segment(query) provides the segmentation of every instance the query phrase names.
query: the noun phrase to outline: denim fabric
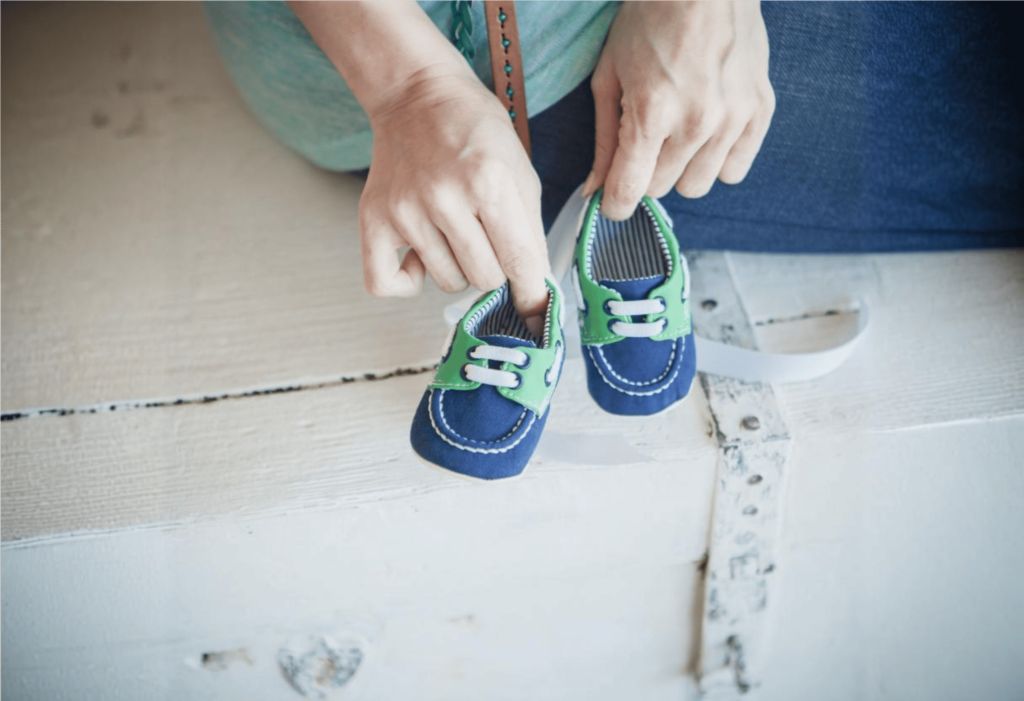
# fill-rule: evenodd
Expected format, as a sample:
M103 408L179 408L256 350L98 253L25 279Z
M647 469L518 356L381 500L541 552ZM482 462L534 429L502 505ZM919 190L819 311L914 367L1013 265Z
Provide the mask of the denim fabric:
M777 98L776 116L760 153L745 181L733 187L717 183L705 198L687 200L673 192L661 200L674 222L683 249L723 249L781 252L852 252L930 250L1024 246L1024 101L1014 82L1022 66L1021 8L1012 3L785 3L762 4L771 50L770 75ZM587 177L593 158L594 115L588 80L530 122L535 164L544 186L543 215L548 229L570 193Z

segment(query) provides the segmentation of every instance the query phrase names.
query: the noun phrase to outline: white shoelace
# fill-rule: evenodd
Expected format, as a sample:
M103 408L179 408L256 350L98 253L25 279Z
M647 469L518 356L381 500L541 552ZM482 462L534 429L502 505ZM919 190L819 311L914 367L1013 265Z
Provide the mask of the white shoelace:
M466 379L483 384L499 387L516 388L521 385L521 378L517 373L469 364L464 364L463 369ZM525 366L528 362L529 358L526 353L515 349L495 346L476 346L469 353L470 358L506 362L521 367Z
M612 315L619 316L648 315L665 312L666 304L660 299L643 299L645 300L621 301L608 301L608 310ZM615 321L610 324L610 329L615 333L621 336L647 338L654 336L662 332L668 324L667 318L654 322L648 322L640 323Z

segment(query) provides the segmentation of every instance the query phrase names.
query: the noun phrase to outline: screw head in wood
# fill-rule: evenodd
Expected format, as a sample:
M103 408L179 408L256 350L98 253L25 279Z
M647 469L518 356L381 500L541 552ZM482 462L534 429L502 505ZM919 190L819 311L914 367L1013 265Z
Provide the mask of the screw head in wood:
M741 426L745 429L751 431L757 431L760 427L760 423L759 419L755 416L748 416L743 418L741 422Z

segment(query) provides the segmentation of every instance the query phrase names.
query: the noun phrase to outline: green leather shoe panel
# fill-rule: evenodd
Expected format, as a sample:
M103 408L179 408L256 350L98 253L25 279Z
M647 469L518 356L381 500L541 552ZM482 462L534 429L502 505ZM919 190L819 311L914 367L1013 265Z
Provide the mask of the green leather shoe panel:
M609 301L623 301L621 294L616 291L600 285L592 279L588 271L587 254L594 234L595 220L599 215L600 200L603 192L599 190L592 198L584 217L576 247L574 262L580 289L587 307L578 311L578 316L582 342L587 346L617 342L625 338L609 329L613 321L631 323L629 317L610 314L605 307ZM653 323L666 318L668 322L664 331L650 338L657 341L674 339L688 334L692 328L689 301L682 298L685 287L686 272L682 264L677 240L656 203L646 196L642 200L647 204L659 228L663 232L671 262L671 273L666 280L647 295L647 299L661 298L665 301L666 311L656 314L646 315L645 321Z
M557 375L551 372L559 358L559 347L564 358L565 341L562 326L563 301L557 288L547 281L551 296L549 300L549 319L548 348L517 347L519 351L525 353L530 359L526 367L522 368L511 363L502 363L499 369L514 373L522 379L517 388L497 387L498 392L503 396L541 415L546 409L556 386ZM466 380L461 369L467 364L487 367L489 361L472 359L468 354L475 347L488 345L468 331L466 327L468 320L500 292L496 290L483 296L469 310L458 323L449 355L439 367L429 387L433 389L474 390L480 387L480 383ZM550 372L553 380L549 386L545 380Z

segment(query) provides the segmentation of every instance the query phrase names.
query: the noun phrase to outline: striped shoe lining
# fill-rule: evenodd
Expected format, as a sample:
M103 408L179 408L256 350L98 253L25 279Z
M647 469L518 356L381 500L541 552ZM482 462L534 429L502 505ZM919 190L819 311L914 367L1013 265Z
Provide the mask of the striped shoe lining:
M593 237L588 259L591 278L596 281L602 280L619 281L671 275L671 260L664 237L647 204L642 202L630 218L621 222L611 220L599 215L595 217Z
M546 347L548 331L545 327L545 339L538 338L531 333L519 316L515 309L507 282L493 298L467 321L466 328L469 333L478 338L488 335L503 335L531 341L538 347ZM548 319L550 319L550 294Z

